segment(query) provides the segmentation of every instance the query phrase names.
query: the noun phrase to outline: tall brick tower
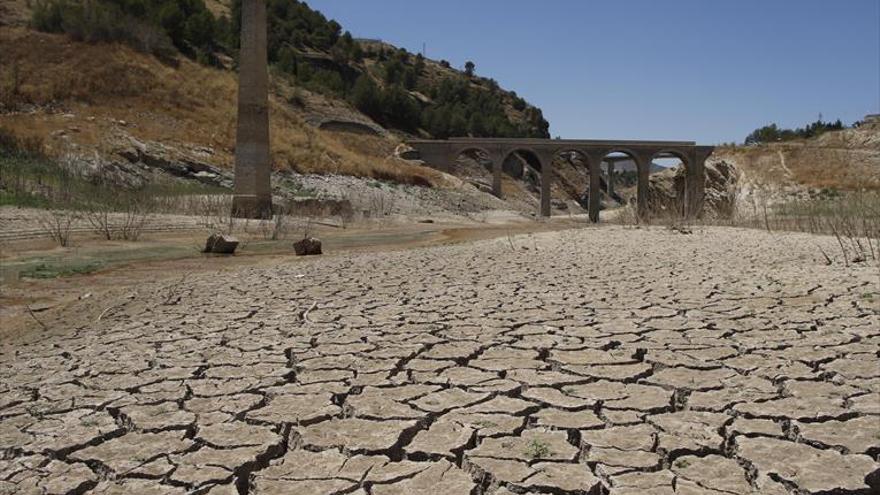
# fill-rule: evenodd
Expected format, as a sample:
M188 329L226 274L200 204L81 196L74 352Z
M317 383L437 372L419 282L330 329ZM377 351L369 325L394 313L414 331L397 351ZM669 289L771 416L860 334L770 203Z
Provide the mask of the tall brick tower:
M272 214L272 202L270 178L271 166L269 146L268 93L267 41L267 13L265 0L242 0L241 34L239 72L238 113L235 159L233 214L238 217L255 218L270 218Z

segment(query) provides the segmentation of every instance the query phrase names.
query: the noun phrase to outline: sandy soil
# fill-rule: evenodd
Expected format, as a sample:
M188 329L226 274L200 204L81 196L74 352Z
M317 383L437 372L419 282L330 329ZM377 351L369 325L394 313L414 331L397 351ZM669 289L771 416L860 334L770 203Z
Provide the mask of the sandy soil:
M230 264L180 277L179 267L164 265L157 277L103 296L101 321L76 317L4 339L0 352L0 493L421 494L605 493L712 494L875 493L880 489L880 399L880 295L877 267L826 265L816 246L834 252L833 238L719 228L698 229L689 236L660 228L640 229L606 226L384 252L349 252L304 260L269 258L258 264Z

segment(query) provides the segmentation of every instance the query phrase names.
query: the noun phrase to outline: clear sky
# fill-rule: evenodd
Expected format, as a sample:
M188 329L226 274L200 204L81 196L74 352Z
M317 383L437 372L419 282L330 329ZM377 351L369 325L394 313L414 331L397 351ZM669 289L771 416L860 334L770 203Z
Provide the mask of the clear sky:
M880 113L880 0L367 0L313 0L307 3L339 22L356 37L379 38L418 53L426 43L428 58L448 60L460 69L467 60L475 61L478 74L493 78L543 109L554 137L608 139L686 139L708 144L742 140L752 129L771 122L790 128L814 121L821 112L825 120L842 119L847 125L869 113Z

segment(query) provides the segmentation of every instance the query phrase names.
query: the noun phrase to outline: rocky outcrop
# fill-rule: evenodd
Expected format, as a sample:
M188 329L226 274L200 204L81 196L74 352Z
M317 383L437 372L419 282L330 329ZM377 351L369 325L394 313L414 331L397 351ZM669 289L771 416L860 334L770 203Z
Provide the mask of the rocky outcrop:
M322 130L338 132L344 132L356 134L363 134L381 136L385 134L385 130L375 124L361 122L348 120L334 119L322 119L317 127Z
M137 168L149 168L156 169L176 177L195 180L204 184L227 188L232 188L232 176L230 172L211 165L204 160L209 158L215 153L211 148L203 147L195 147L187 150L171 147L160 143L141 141L126 135L125 139L120 141L115 153L129 164Z
M735 165L723 160L711 160L706 162L705 169L705 186L704 215L719 218L729 217L734 212L737 198L739 179L739 174ZM649 207L655 211L680 211L685 189L685 169L681 167L674 167L651 175L649 185Z

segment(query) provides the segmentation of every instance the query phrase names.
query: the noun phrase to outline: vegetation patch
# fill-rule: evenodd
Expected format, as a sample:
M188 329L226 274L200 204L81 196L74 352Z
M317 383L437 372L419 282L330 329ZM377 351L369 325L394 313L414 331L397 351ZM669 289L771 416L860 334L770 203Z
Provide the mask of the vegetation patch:
M288 79L297 87L348 101L359 110L384 126L414 132L424 131L438 138L471 135L477 137L549 137L549 126L540 109L529 105L519 96L501 90L496 81L476 76L476 64L468 61L464 72L454 71L446 64L434 64L434 70L428 70L428 62L423 56L383 44L363 43L357 40L337 22L297 0L268 0L268 56L274 74ZM212 14L203 0L174 1L170 0L37 0L32 9L31 27L44 32L64 33L76 40L92 43L120 42L172 64L178 52L205 65L220 66L221 55L235 59L239 46L241 0L231 1L229 16ZM286 98L291 105L304 106L304 99L295 92ZM511 118L506 110L512 108L523 118ZM372 63L363 63L368 56Z
M176 1L172 0L40 0L33 6L31 24L33 28L46 32L64 33L79 41L95 42L122 42L138 50L167 59L173 57L177 50L205 62L214 61L213 52L219 48L218 41L231 38L232 32L228 19L216 20L202 0Z
M32 265L20 271L19 276L27 278L44 279L48 279L93 273L105 267L104 263L97 261L86 261L66 262L63 261L59 262L48 262Z
M794 129L781 128L775 123L770 124L757 129L748 135L745 139L745 145L753 145L813 138L829 131L836 131L843 130L845 127L840 118L834 122L824 122L821 116L816 121L805 126Z
M551 455L551 451L548 444L536 439L532 439L527 445L525 453L526 456L532 459L537 459L546 458Z

